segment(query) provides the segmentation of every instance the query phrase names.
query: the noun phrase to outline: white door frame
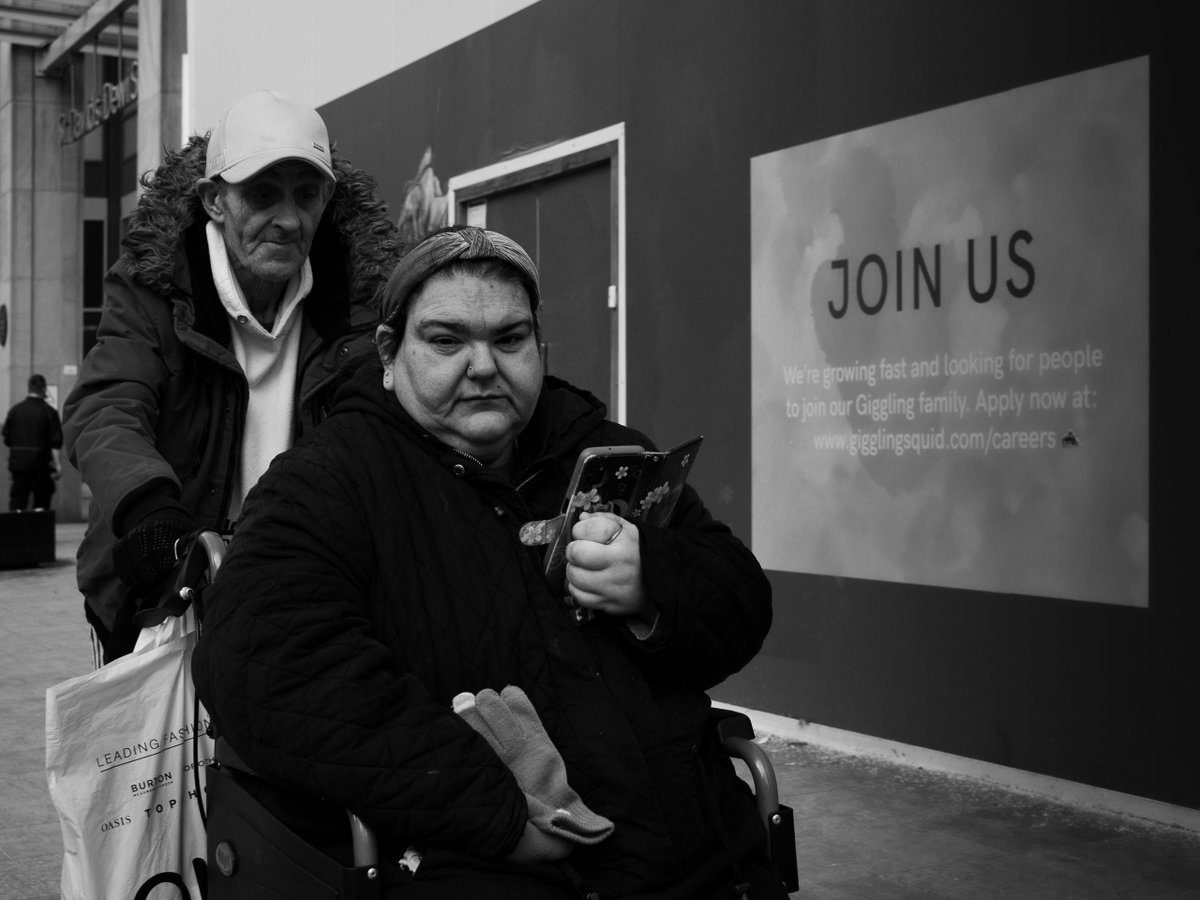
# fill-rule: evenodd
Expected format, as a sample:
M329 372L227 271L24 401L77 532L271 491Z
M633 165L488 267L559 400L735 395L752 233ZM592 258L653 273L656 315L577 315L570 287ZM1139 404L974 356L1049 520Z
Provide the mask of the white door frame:
M457 207L456 194L484 183L510 178L517 173L570 157L593 148L615 143L614 171L616 180L613 211L615 230L616 284L610 287L609 307L616 310L615 397L614 419L622 424L626 423L627 407L626 325L627 321L626 295L625 194L625 127L623 122L590 133L543 147L488 166L451 177L448 181L448 221L452 224L456 221Z

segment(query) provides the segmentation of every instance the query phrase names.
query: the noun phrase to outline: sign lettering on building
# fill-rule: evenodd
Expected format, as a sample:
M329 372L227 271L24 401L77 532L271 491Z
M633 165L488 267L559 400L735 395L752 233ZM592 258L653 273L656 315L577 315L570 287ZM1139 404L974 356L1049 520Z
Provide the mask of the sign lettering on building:
M86 100L82 107L71 107L59 117L60 145L73 143L101 125L127 105L136 101L138 85L138 66L135 60L130 66L123 79L118 83L104 82L95 96Z

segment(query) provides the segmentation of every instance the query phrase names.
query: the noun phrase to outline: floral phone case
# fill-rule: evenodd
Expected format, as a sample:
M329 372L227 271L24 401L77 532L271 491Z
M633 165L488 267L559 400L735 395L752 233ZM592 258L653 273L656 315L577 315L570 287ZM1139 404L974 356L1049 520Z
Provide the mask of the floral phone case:
M648 451L637 445L593 447L581 452L563 502L562 514L559 520L551 520L553 535L546 553L545 568L547 578L554 590L565 596L565 551L571 540L571 530L582 512L611 512L633 523L665 526L669 521L704 437L698 436L669 450L663 451Z

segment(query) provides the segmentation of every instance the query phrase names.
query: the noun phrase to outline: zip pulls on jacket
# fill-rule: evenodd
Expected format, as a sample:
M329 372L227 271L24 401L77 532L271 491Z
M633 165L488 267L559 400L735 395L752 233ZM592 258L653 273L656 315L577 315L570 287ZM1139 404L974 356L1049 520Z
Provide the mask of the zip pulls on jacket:
M519 504L510 509L494 504L493 509L498 519L502 520L512 514L516 525L513 535L523 551L529 553L539 571L544 569L544 549L539 547L528 547L521 543L519 534L520 524L530 518L530 512L522 491L544 472L545 466L534 465L528 475L515 488L502 476L495 473L474 456L462 450L443 444L427 432L422 434L426 438L448 448L452 453L473 463L479 469L475 476L481 481L487 481L516 498ZM581 608L569 595L561 599L561 608L578 626L592 621L595 615L593 610ZM452 469L455 475L461 477L466 474L466 469L457 463ZM593 652L593 667L595 664L595 656Z

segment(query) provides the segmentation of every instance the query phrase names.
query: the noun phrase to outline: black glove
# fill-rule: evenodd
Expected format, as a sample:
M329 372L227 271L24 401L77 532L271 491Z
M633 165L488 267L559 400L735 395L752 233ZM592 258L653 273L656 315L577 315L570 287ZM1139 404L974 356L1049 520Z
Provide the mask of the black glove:
M121 581L130 587L130 595L139 601L140 607L147 598L156 599L161 587L195 540L198 531L192 521L169 516L145 521L129 531L124 537L116 541L113 547L113 557L117 574Z

